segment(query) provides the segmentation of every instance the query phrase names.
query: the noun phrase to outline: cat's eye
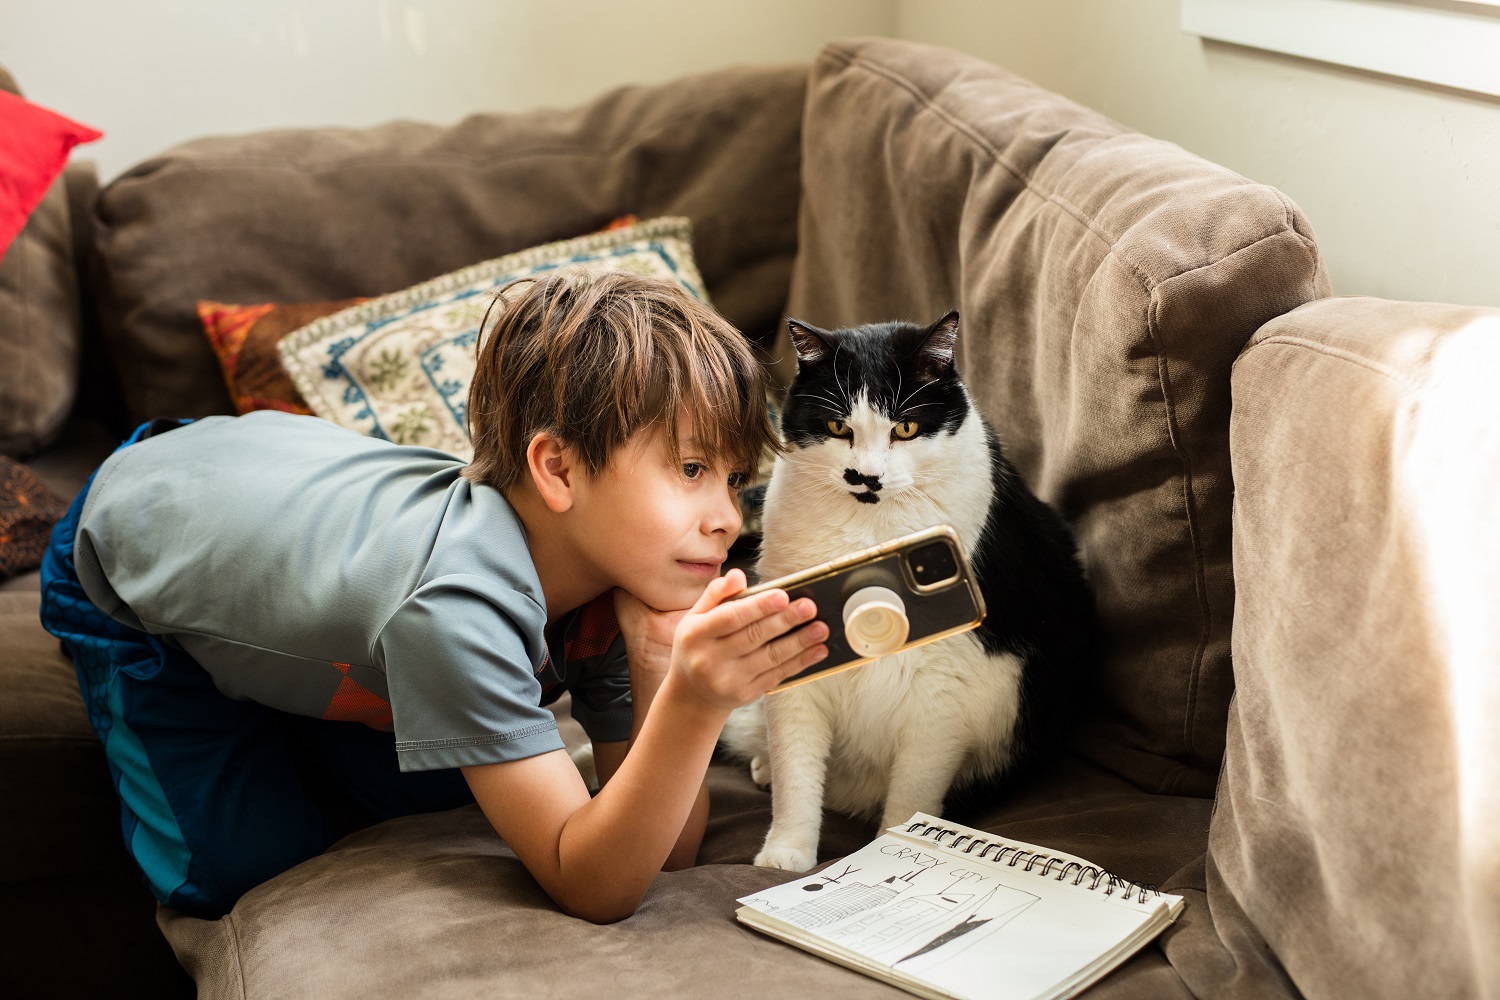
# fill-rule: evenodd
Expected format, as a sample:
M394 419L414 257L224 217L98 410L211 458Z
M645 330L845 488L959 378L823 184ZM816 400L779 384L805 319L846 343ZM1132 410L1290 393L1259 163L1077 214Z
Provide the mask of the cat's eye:
M896 439L903 440L908 440L917 436L920 428L918 423L913 421L903 421L896 423L893 429L893 435Z
M835 437L844 438L852 437L852 430L846 422L838 420L827 420L826 426L830 434Z

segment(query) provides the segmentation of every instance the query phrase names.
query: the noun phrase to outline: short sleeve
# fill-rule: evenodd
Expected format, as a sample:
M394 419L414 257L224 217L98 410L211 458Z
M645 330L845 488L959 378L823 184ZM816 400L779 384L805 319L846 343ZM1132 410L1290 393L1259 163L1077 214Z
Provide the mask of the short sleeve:
M542 634L546 613L527 596L510 591L495 592L483 580L448 577L424 585L403 602L380 632L376 649L377 663L384 666L388 682L399 766L404 772L499 763L526 758L565 747L551 712L541 706L542 688L535 669L546 661Z

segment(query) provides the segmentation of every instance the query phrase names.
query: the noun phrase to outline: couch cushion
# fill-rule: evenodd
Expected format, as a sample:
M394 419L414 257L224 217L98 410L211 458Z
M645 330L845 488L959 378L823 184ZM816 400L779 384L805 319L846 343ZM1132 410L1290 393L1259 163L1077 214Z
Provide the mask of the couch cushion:
M449 127L398 121L378 128L305 130L194 140L135 167L104 189L98 204L106 338L122 372L131 417L234 412L215 359L198 328L196 301L290 302L381 295L483 260L599 228L620 215L685 215L692 219L697 260L716 308L753 337L771 333L784 304L796 234L799 137L806 68L724 70L663 85L619 89L573 111L475 115Z
M22 458L44 448L58 434L73 402L77 386L82 329L65 178L55 179L23 228L0 257L0 454ZM20 94L13 79L0 68L0 90Z
M1500 488L1500 421L1495 418L1494 381L1500 366L1500 310L1355 298L1319 301L1282 316L1257 334L1234 368L1235 579L1234 662L1237 683L1222 785L1211 834L1211 871L1221 882L1216 907L1239 909L1264 942L1245 932L1235 958L1253 957L1266 942L1309 996L1492 996L1500 982L1500 646L1500 526L1494 511Z
M1284 195L1051 94L999 68L950 51L880 38L836 43L823 50L812 71L803 130L803 205L789 314L826 327L903 317L930 322L952 307L961 308L960 369L1028 484L1072 520L1099 603L1107 646L1102 679L1109 721L1089 731L1090 754L1150 790L1212 795L1230 694L1229 630L1233 596L1230 562L1229 369L1241 346L1263 322L1330 289L1306 220Z
M120 815L100 743L89 724L71 662L62 654L58 641L43 629L38 619L39 593L0 591L0 800L5 801L7 816L27 819L0 825L0 884L97 871L116 870L128 863L120 831Z
M162 910L161 924L179 957L197 980L201 999L263 995L467 997L477 995L670 997L711 995L762 1000L907 996L893 988L742 928L732 917L738 897L797 876L749 865L769 822L769 795L751 784L745 767L720 764L710 768L712 812L698 868L659 876L636 915L602 928L560 914L474 807L392 821L352 835L325 853L253 890L223 919L208 922ZM1201 798L1151 796L1085 762L1071 758L1047 779L1008 803L966 818L995 831L1088 856L1132 878L1161 883L1203 851L1210 804ZM1154 943L1096 986L1090 997L1153 999L1191 996ZM873 839L874 826L830 814L825 823L822 857L837 857Z

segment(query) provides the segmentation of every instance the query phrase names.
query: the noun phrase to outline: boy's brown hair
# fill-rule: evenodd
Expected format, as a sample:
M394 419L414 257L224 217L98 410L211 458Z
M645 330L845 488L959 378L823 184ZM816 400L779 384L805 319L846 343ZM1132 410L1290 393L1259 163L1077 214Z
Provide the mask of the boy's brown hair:
M466 412L475 455L463 475L502 490L528 480L526 451L534 434L547 430L577 451L591 477L602 472L613 452L637 431L658 424L666 431L673 460L681 460L677 417L685 410L710 461L723 457L752 476L764 448L778 446L767 412L763 370L743 337L732 325L675 283L624 272L591 273L581 268L565 268L544 277L523 279L502 289L485 315Z

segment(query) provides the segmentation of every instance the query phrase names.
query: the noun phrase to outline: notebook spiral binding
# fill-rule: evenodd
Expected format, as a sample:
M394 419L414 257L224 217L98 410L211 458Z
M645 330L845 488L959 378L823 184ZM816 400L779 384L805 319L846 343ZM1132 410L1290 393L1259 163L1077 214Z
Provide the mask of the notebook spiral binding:
M1148 892L1159 898L1161 892L1155 885L1128 881L1100 868L1073 860L1053 857L1046 853L1022 850L1016 846L974 837L946 827L913 821L907 828L907 832L925 838L930 837L935 844L941 844L944 836L953 835L955 840L946 845L952 851L969 841L961 852L994 863L1006 863L1008 867L1022 866L1022 871L1030 873L1040 864L1036 874L1045 877L1051 875L1054 866L1058 866L1055 880L1064 881L1071 875L1073 885L1078 886L1088 879L1087 890L1096 891L1102 887L1106 896L1121 890L1123 900L1128 901L1136 894L1138 903L1145 904ZM988 857L992 848L997 853Z

